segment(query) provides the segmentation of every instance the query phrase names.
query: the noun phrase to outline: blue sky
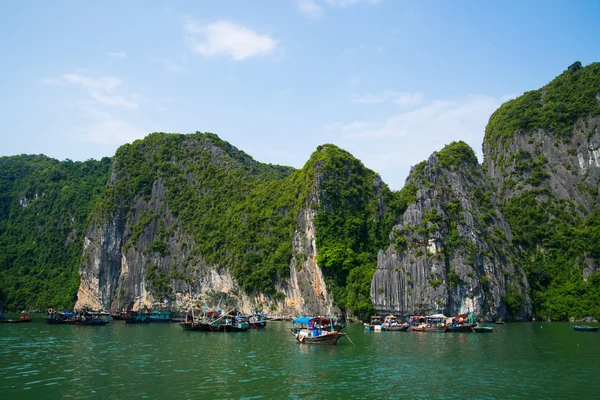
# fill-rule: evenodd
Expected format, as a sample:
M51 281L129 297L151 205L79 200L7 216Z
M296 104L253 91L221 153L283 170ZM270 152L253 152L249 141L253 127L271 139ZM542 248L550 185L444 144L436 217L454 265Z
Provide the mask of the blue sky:
M261 162L302 167L319 144L333 143L353 154L394 189L402 187L411 167L452 141L463 140L470 144L481 159L482 138L489 115L504 101L546 84L578 59L585 65L600 60L600 2L596 0L462 1L343 0L201 1L86 1L0 1L0 88L0 117L2 121L0 156L41 153L59 159L83 160L113 155L118 147L156 131L186 133L211 131Z

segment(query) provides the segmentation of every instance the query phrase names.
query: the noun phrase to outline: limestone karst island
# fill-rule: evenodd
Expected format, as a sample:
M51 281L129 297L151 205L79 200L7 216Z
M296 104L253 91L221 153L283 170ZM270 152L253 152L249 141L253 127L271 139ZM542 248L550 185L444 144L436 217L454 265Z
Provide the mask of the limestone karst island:
M227 306L245 314L258 313L287 317L330 315L368 322L373 315L395 315L404 320L413 315L443 314L448 315L473 314L493 321L574 320L600 317L600 64L574 64L546 85L505 103L489 118L483 142L483 163L479 162L473 150L462 141L450 143L413 167L402 190L392 192L378 174L345 150L326 142L317 148L301 169L263 163L212 133L175 134L157 132L120 148L112 157L82 162L60 161L41 155L20 155L0 158L0 302L8 311L60 309L125 310L151 308L157 303L184 310L193 302Z

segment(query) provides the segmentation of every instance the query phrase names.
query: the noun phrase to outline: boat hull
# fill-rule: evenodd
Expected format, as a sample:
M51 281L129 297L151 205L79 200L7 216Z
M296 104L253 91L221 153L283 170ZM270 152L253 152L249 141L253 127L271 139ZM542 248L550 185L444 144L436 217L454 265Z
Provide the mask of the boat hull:
M126 324L147 324L151 322L150 319L145 319L127 318L123 318L123 319Z
M296 334L295 337L298 342L305 344L322 344L335 345L340 338L345 335L344 333L334 332L329 332L319 336L313 337L300 334Z
M421 332L445 332L447 328L446 326L426 327L414 326L410 329L412 329L412 331Z
M393 331L399 332L408 331L409 327L409 325L401 325L399 326L390 326L385 329L386 331L390 331L395 332Z
M596 331L600 330L600 327L581 326L573 326L572 328L577 331L594 332L598 332Z
M452 325L448 325L446 331L444 332L459 332L457 333L464 332L472 332L473 330L474 325L470 325L466 324L468 325L455 325L457 326Z
M494 329L491 327L477 326L472 328L473 332L478 333L489 333L493 332Z

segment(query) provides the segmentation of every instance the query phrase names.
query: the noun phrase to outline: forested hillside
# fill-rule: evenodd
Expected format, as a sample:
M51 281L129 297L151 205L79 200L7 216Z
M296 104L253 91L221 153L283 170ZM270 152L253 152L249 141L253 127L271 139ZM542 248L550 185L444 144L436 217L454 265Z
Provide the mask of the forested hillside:
M501 208L513 231L515 243L521 251L520 263L526 271L535 312L541 318L556 320L594 316L600 319L600 210L599 206L600 152L600 64L596 63L580 69L566 71L541 89L531 91L499 108L490 118L484 141L485 168L496 185L502 204Z
M491 116L485 132L483 167L465 142L453 142L413 168L404 188L395 192L351 154L332 144L320 145L301 169L260 163L213 133L177 134L155 133L119 148L113 157L79 162L54 160L41 155L0 157L0 299L8 309L85 306L106 308L179 301L183 294L202 301L228 299L242 309L317 314L333 308L365 319L375 311L410 312L423 305L450 313L473 309L518 319L537 317L556 320L600 315L600 63L563 72L549 84L505 103Z
M58 307L72 307L79 284L77 270L81 254L83 234L93 202L104 190L111 162L109 158L104 158L100 161L73 162L68 160L61 162L41 155L35 156L0 157L0 291L4 295L5 307L11 310L21 310L30 307L42 308L51 305Z
M108 188L94 209L86 240L90 245L85 249L81 269L82 275L81 304L117 307L134 304L134 299L145 301L173 301L178 293L193 293L206 299L223 292L237 302L249 302L257 307L292 304L300 313L309 306L322 313L326 310L326 303L363 314L372 312L368 289L375 266L377 251L389 242L388 234L395 217L387 208L394 207L394 195L378 176L349 154L333 145L320 145L302 169L261 164L211 133L188 135L156 133L117 150ZM291 276L313 265L315 253L324 278L324 288L319 282L320 276L312 276L310 285L306 286ZM306 234L316 237L316 250L300 244ZM227 284L229 273L236 283ZM314 223L314 233L308 227Z

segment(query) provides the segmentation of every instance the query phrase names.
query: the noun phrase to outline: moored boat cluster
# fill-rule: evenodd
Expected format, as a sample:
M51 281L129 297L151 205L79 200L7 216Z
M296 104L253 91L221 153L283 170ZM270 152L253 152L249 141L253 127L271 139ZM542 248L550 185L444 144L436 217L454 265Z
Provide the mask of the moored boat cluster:
M405 323L400 323L397 316L389 315L384 318L377 316L373 316L370 323L364 323L365 331L402 331L429 332L473 332L480 333L493 332L493 327L482 325L475 321L475 317L470 314L461 314L454 317L447 317L442 314L437 314L426 316L411 316Z

